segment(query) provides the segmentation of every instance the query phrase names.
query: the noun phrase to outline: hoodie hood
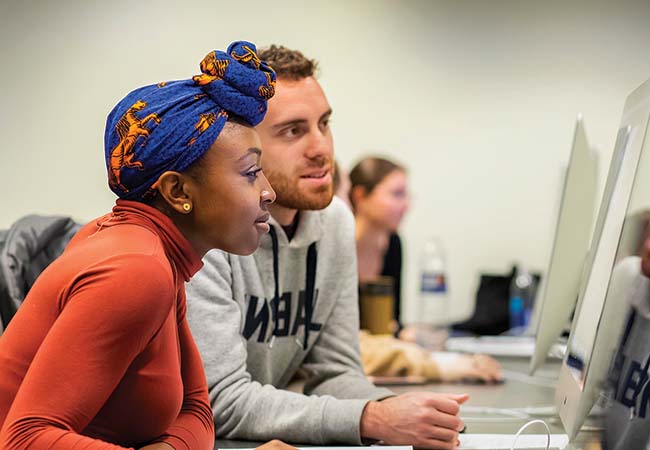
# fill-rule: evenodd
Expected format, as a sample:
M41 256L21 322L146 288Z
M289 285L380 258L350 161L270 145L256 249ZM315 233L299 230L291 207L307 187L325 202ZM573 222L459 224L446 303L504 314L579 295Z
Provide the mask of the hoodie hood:
M271 229L270 233L264 236L260 244L260 248L271 249L273 262L274 297L273 306L274 310L273 316L278 318L278 308L280 293L279 273L281 269L279 261L279 248L298 249L308 247L305 263L306 282L305 289L305 330L302 343L303 348L308 348L312 320L315 300L315 284L317 268L318 252L316 242L320 241L324 232L324 209L315 211L299 211L298 225L294 236L290 241L281 225L271 216L269 222ZM273 336L268 346L273 346L274 338Z
M277 233L278 243L280 247L287 247L295 249L307 247L313 243L320 240L323 236L324 220L323 221L324 210L310 211L305 210L297 212L300 214L298 226L292 239L289 241L281 225L271 216L269 220L269 224L276 229ZM263 236L259 246L266 249L272 249L272 239L270 234Z

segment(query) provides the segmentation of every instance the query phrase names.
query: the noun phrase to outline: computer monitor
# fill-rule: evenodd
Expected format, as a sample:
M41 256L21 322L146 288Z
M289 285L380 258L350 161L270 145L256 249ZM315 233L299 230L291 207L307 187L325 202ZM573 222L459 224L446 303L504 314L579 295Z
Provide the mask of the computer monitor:
M565 430L571 439L575 437L602 390L627 310L623 293L627 285L627 264L620 264L631 250L620 244L627 241L624 236L624 224L633 191L645 186L640 180L650 177L650 166L643 168L639 161L643 154L649 157L650 150L644 150L650 112L650 79L628 97L625 108L595 228L585 274L580 290L577 313L574 318L565 357L560 370L555 400Z
M561 202L556 224L555 236L542 297L536 303L536 310L533 314L533 325L536 338L535 349L531 359L530 370L531 374L544 362L549 351L568 323L577 301L581 278L588 250L595 213L598 178L597 155L589 148L582 116L577 117L569 163L566 173Z

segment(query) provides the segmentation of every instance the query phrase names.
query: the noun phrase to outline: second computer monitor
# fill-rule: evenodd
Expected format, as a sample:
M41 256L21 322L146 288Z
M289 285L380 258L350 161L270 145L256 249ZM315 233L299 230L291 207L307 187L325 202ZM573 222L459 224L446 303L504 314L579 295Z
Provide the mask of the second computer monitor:
M578 116L575 127L569 164L566 173L561 204L556 224L555 238L543 293L543 297L539 302L536 318L536 339L535 350L532 357L530 371L534 372L545 360L548 353L569 320L576 303L584 264L588 250L595 212L595 206L597 191L597 156L589 147L582 118Z

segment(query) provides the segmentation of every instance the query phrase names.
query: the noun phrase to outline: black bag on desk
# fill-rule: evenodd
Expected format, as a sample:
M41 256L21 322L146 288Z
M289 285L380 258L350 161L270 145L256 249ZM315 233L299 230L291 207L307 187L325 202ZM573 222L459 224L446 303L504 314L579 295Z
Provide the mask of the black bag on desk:
M466 321L452 325L452 330L478 335L498 335L510 330L509 306L510 288L512 280L516 273L516 267L513 267L510 273L505 275L481 274L480 282L476 297L475 310L471 318ZM540 275L534 273L533 276L536 281L535 286L539 286Z

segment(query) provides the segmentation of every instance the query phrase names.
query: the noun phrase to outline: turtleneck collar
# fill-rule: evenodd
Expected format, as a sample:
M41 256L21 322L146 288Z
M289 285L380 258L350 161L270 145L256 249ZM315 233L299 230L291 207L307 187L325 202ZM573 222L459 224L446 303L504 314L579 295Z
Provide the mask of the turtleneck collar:
M181 276L186 283L203 265L200 257L168 216L153 207L140 202L118 199L110 215L103 217L98 225L100 227L106 227L121 224L132 224L142 226L150 230L160 237L162 243L168 258L172 261Z

